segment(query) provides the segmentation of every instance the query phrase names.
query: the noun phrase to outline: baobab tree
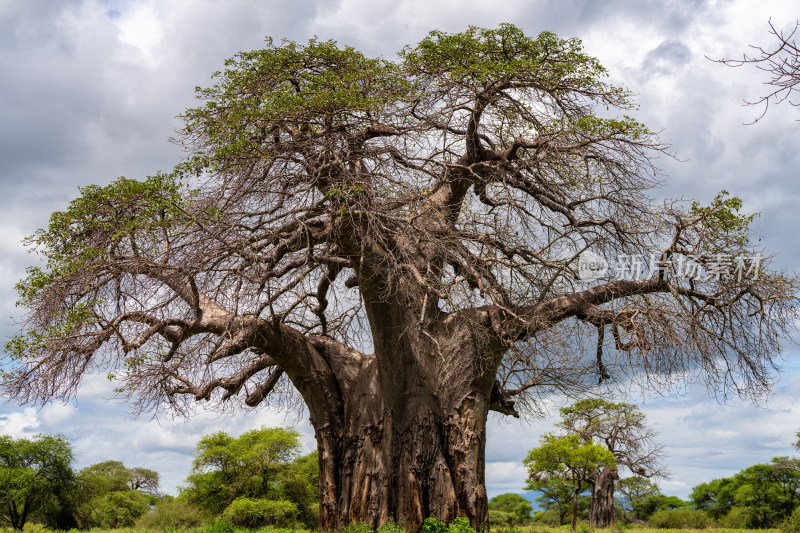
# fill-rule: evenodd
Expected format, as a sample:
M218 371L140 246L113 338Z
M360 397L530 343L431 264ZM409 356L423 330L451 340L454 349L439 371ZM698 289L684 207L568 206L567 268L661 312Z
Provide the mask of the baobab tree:
M646 417L634 404L615 402L597 398L587 398L559 410L563 420L558 424L567 434L576 436L586 443L598 443L614 455L613 463L599 465L591 474L588 479L591 489L591 500L589 518L590 524L597 527L609 527L615 520L616 516L614 494L615 481L619 479L620 467L626 469L630 474L647 478L667 476L667 471L662 462L663 456L662 447L656 442L656 434L646 423Z
M332 529L353 520L376 526L393 518L414 531L428 515L447 521L466 515L477 528L488 519L484 474L485 426L489 410L515 416L537 410L536 399L557 392L575 393L632 379L663 388L685 374L705 379L712 390L758 396L769 388L778 344L792 326L797 279L774 271L748 242L750 216L739 215L740 201L722 195L706 206L654 202L647 194L659 182L653 160L667 151L654 133L624 113L636 107L629 92L605 81L606 70L573 39L562 40L547 32L532 39L511 24L493 30L473 28L458 34L434 32L393 61L370 58L333 42L283 43L236 55L198 96L204 103L185 112L178 139L188 157L170 173L87 188L27 242L46 260L17 285L28 316L8 346L1 388L5 395L27 403L72 397L87 372L106 372L137 411L166 409L188 414L197 400L224 408L286 405L300 398L309 412L319 451L321 528ZM602 268L602 260L654 258L650 273Z

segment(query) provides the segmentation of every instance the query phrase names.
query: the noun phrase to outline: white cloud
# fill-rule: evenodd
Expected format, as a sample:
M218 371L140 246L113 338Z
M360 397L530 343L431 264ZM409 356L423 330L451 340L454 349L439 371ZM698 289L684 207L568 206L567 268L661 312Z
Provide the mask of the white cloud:
M154 0L132 4L118 16L114 18L113 22L119 30L119 40L127 46L121 51L120 59L124 61L139 62L150 68L158 66L162 60L160 50L164 35L164 31L161 20L158 15L154 6Z
M0 434L8 435L14 438L21 438L29 436L39 427L40 423L35 409L29 407L21 411L11 412L4 414L0 414Z

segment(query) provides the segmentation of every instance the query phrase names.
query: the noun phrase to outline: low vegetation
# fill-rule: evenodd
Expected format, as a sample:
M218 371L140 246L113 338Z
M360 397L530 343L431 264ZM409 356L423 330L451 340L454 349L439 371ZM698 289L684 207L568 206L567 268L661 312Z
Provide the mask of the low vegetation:
M108 460L76 471L70 442L63 437L42 435L28 439L0 438L0 532L46 533L56 531L160 532L227 533L261 532L289 533L319 530L317 488L319 478L317 454L300 455L300 434L293 429L260 428L235 437L222 432L206 435L198 442L192 469L176 498L159 491L159 473L146 468L125 466L121 461ZM779 456L767 464L753 465L729 477L702 483L693 488L688 500L662 494L657 484L643 476L631 476L615 481L612 527L602 528L591 526L592 498L588 491L576 493L575 487L567 483L568 472L559 470L560 453L546 456L551 464L539 461L532 472L553 471L536 479L538 510L520 494L505 493L489 500L489 531L507 533L563 533L574 528L578 533L672 531L743 531L776 528L788 533L800 533L800 459ZM476 533L466 518L458 518L449 525L427 517L419 533ZM373 529L362 523L351 523L339 533L373 533ZM405 528L391 522L378 528L376 533L405 533ZM594 441L587 439L573 444L578 448Z

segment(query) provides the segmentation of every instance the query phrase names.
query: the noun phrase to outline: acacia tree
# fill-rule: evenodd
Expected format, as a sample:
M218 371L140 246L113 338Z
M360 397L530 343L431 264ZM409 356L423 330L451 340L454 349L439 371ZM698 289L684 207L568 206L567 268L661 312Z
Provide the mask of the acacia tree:
M634 404L613 402L596 398L589 398L577 402L570 406L559 409L563 420L558 425L569 434L577 435L585 442L597 442L606 447L615 457L614 465L600 466L590 477L591 489L590 524L597 527L607 527L613 523L616 517L614 494L614 484L619 478L619 466L627 469L631 474L648 478L665 476L667 472L661 461L663 457L662 448L655 440L656 434L646 423L646 416Z
M487 522L487 500L484 482L485 425L489 409L513 416L536 410L536 398L556 392L577 393L594 384L641 378L653 387L670 386L678 374L704 378L712 389L758 396L772 383L772 358L792 322L797 280L771 270L767 257L737 276L730 259L754 251L747 242L749 217L737 214L741 202L721 195L709 206L653 202L647 192L658 183L651 159L664 154L664 145L645 126L622 114L635 107L628 90L605 82L606 70L573 39L562 40L547 32L532 39L510 24L491 30L475 28L456 34L434 32L393 61L370 58L332 42L284 43L233 57L211 87L198 91L204 105L186 112L178 140L189 154L174 172L136 181L122 178L105 187L89 187L28 242L47 260L17 286L29 313L20 333L9 343L1 390L18 401L37 402L73 396L86 372L105 371L118 382L118 392L140 410L166 408L188 414L195 400L222 406L295 405L295 390L309 411L319 450L321 528L330 530L355 519L376 526L392 518L415 530L427 515L447 521L465 514L476 528ZM580 279L579 261L584 250L606 258L655 256L653 273L643 276L594 271Z
M40 435L32 439L14 439L3 434L0 438L0 521L4 522L15 530L20 531L31 516L64 495L74 485L74 473L72 469L73 455L71 444L62 436Z
M187 485L184 491L189 500L203 510L213 515L220 515L235 499L248 498L282 500L287 498L284 482L291 481L292 463L298 459L300 446L300 434L292 429L262 427L245 433L235 438L222 431L204 436L197 445L191 474L187 479Z
M159 490L160 476L157 471L141 467L134 467L130 469L131 478L130 481L130 488L133 490L138 490L144 493L154 496L159 496L160 492Z
M614 466L614 456L607 448L581 439L575 435L558 436L546 433L541 439L541 445L531 450L523 461L530 474L526 488L537 490L552 483L568 485L571 490L572 507L571 528L574 532L577 523L578 497L592 486L591 477L598 468Z

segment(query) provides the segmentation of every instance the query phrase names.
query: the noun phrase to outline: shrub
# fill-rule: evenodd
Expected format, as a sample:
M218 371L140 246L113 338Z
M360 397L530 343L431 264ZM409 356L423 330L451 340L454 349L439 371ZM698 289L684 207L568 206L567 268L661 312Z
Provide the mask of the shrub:
M562 524L560 524L560 518L559 513L555 510L549 510L545 511L541 511L537 512L534 516L534 522L538 522L545 526L552 527L557 527Z
M442 522L437 519L432 517L429 517L424 520L421 530L421 533L445 533L447 529L446 525Z
M207 533L235 533L235 529L233 525L228 520L222 519L218 519L211 524L206 529Z
M727 514L719 519L721 525L727 528L738 529L745 529L747 526L747 520L748 516L745 510L739 507L733 507Z
M384 525L377 528L376 533L406 533L404 529L390 520L387 524Z
M340 533L372 533L371 527L366 524L359 522L354 522L348 524L345 528L340 531Z
M592 533L594 532L594 528L592 528L590 524L586 521L581 521L576 524L576 533Z
M274 500L243 498L236 498L224 511L222 516L232 524L239 527L254 528L266 525L271 525L281 527L291 527L295 525L298 513L297 505L292 502L284 500Z
M781 530L785 533L800 533L800 507L796 508L788 519L781 525Z
M133 526L137 520L148 511L153 497L135 490L108 492L107 493L92 499L83 505L79 506L78 513L80 517L78 521L83 528L99 527L105 529L125 528Z
M203 512L183 499L179 499L167 500L159 502L155 509L141 516L136 523L136 528L145 530L160 531L171 529L182 530L201 527L209 522L209 518L205 516Z
M454 519L454 521L447 526L446 533L476 533L474 529L471 526L468 519L464 517L459 517Z
M514 518L511 514L506 512L495 510L488 510L488 517L490 526L509 526L513 524Z
M429 517L424 520L421 530L421 533L476 533L475 531L471 526L468 519L464 517L455 518L453 522L447 525L435 518Z
M713 521L704 511L694 510L686 508L666 510L659 510L652 514L648 520L649 527L663 529L703 529L711 527Z

